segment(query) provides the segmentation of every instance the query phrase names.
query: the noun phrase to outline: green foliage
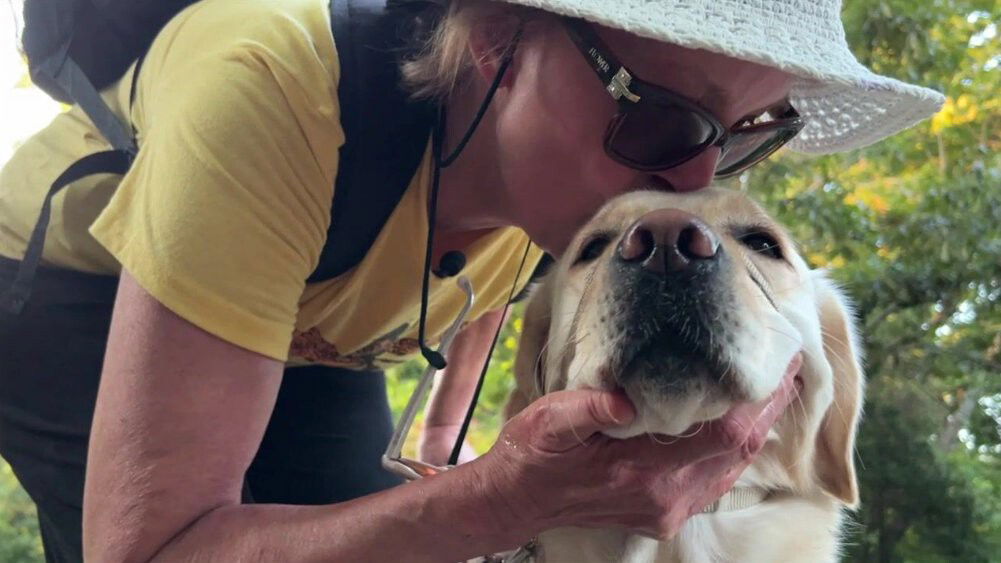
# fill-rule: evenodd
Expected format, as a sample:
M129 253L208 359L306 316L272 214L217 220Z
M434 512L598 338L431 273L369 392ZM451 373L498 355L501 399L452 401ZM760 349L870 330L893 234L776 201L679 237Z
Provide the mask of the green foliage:
M513 365L518 338L520 334L523 305L519 304L512 307L512 320L503 327L489 365L482 392L468 434L468 441L478 453L485 453L493 443L503 423L503 408L509 395L514 388ZM414 360L387 372L387 384L389 388L390 404L397 417L406 405L421 375L424 365L423 361ZM423 420L423 412L417 416L411 433L404 448L405 455L414 455L416 451L416 442Z
M29 497L19 486L10 467L0 458L0 563L41 563L44 559L39 534L35 508Z

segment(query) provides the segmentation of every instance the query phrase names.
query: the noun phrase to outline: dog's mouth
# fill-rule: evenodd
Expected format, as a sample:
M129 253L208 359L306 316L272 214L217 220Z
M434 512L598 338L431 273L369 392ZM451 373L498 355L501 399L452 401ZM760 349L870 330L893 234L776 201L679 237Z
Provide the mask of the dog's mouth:
M623 389L639 410L646 413L643 431L686 436L685 427L724 416L731 406L743 401L736 375L730 366L722 360L720 352L710 350L668 330L659 332L641 341L631 343L623 348L619 367L609 373L617 385Z
M618 301L620 320L615 340L617 351L609 361L610 372L616 383L624 387L643 385L644 392L662 396L677 396L699 392L716 395L734 395L737 390L735 374L727 356L727 348L733 340L729 326L735 324L729 305L733 301L732 294L718 283L703 283L696 285L697 289L669 287L660 282L652 288L640 279L626 285Z
M786 369L786 372L778 386L772 394L767 400L771 400L785 389L794 397L794 396L803 392L805 383L801 372L802 366L802 353L798 353L790 362ZM738 416L738 408L748 403L735 402L731 404L730 408L720 416L712 419L704 420L697 420L692 423L683 431L678 435L679 437L692 436L698 433L707 423L717 421L723 421L729 417L734 417Z
M652 384L655 379L644 377L618 378L623 383L611 384L612 388L624 392L634 404L640 417L637 424L607 433L614 437L625 438L644 433L657 434L682 438L696 434L709 423L719 421L725 424L728 417L738 418L747 415L740 412L756 402L732 390L736 387L711 383L710 373L723 373L720 368L712 368L704 363L685 366L692 372L701 372L701 376L690 378L688 384L676 384L674 389L669 389L663 384ZM802 355L800 351L790 360L781 379L770 395L775 397L783 388L792 389L792 393L802 393L805 383L802 373ZM637 358L624 369L644 371L650 366L636 367L649 360ZM731 380L736 376L727 375Z
M625 385L639 380L651 384L664 394L674 394L687 392L694 385L702 385L713 382L723 385L732 379L731 369L722 358L721 351L707 350L701 345L671 331L665 331L642 340L630 342L623 347L618 369L612 370L619 383Z
M631 435L644 432L682 436L689 434L700 425L729 415L735 408L762 400L771 390L762 388L762 382L770 381L778 385L781 380L777 365L764 365L772 361L787 362L789 358L761 358L762 362L749 360L743 347L737 347L738 330L750 330L745 321L738 318L731 293L717 286L701 295L712 299L689 299L683 294L661 295L659 299L632 300L629 307L623 307L619 313L630 322L616 323L615 352L606 365L605 382L608 387L621 387L643 415L640 425L627 431ZM798 372L788 376L791 382L799 376Z

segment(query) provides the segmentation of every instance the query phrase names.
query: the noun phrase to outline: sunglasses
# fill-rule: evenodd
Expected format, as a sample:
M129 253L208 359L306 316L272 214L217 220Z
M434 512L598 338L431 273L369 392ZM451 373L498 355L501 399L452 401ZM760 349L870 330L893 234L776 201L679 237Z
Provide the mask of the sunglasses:
M587 60L619 107L618 113L611 119L604 136L604 148L608 155L619 163L637 170L652 172L673 168L695 157L713 145L720 147L721 153L715 172L716 179L734 176L765 159L797 135L805 125L805 120L788 104L766 111L752 123L743 123L733 127L726 127L710 112L693 101L656 85L640 80L617 60L590 25L580 20L566 19L564 23L569 36Z

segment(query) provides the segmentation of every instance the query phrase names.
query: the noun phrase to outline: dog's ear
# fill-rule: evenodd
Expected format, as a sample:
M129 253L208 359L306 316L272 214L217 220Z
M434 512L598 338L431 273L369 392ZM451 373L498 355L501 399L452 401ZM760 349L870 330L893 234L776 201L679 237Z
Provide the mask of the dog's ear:
M859 497L854 460L855 433L861 414L864 379L862 369L861 348L859 344L852 307L838 288L821 272L815 272L814 283L822 333L822 341L826 359L832 370L833 392L833 401L824 416L817 437L815 460L816 473L824 490L851 507L857 506Z
M505 409L506 418L510 418L544 393L545 389L541 388L543 370L546 362L546 345L549 334L551 310L551 284L548 276L532 293L525 309L521 334L514 366L516 386L509 399Z

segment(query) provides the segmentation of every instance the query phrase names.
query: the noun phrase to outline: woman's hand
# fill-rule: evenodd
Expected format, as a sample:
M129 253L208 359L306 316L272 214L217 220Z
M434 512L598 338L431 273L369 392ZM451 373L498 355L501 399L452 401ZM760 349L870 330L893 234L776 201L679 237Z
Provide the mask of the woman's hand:
M461 423L449 424L425 425L421 433L418 444L418 454L421 461L442 467L447 464L457 436L461 428ZM467 440L463 440L458 461L461 464L477 459L478 455Z
M600 431L629 423L636 416L631 404L623 393L591 390L562 391L542 397L508 422L493 449L470 464L492 495L491 506L498 518L497 525L519 529L529 537L547 529L565 526L619 528L662 540L673 537L688 518L727 492L764 444L768 431L796 394L791 369L780 388L765 402L738 406L720 419L705 425L695 436L677 439L669 445L656 444L646 435L620 441L603 435Z

